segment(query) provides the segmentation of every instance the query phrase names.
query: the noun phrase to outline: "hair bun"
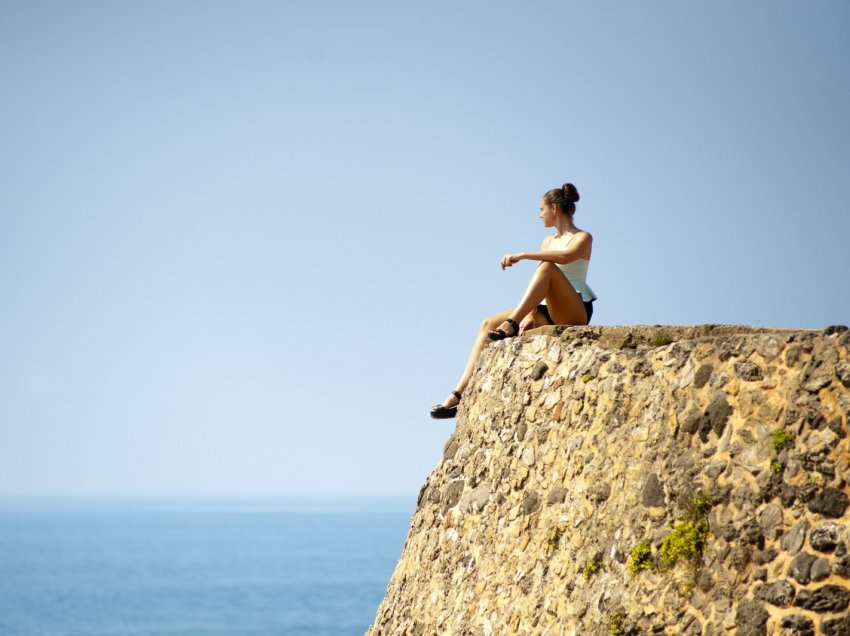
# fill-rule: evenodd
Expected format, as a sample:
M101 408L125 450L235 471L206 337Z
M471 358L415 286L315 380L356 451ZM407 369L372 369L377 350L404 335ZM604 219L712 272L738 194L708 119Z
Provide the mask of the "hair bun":
M561 188L557 188L547 191L543 198L543 202L547 205L557 205L561 213L566 215L571 218L576 210L576 203L579 199L579 195L575 186L570 183L565 183Z

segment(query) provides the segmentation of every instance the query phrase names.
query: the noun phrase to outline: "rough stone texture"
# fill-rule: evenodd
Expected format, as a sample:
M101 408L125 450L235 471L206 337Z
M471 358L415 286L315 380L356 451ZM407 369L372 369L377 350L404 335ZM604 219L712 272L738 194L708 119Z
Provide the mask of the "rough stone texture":
M764 601L773 605L784 607L790 606L794 598L795 592L794 586L789 582L783 580L757 587L755 591L755 596L756 600Z
M808 589L801 590L794 604L806 609L819 612L835 612L845 610L850 604L850 588L834 585L825 585L819 588L810 590Z
M829 576L831 570L831 566L829 560L822 558L820 558L812 563L810 574L812 581L816 582L821 581Z
M766 632L766 625L769 615L766 609L759 603L752 601L747 601L738 608L737 617L737 632L738 636L765 636Z
M777 532L781 527L783 520L783 508L776 504L768 504L759 514L759 524L762 529L764 536L772 540L776 538Z
M781 625L781 630L780 634L783 636L815 636L814 628L814 624L812 620L804 616L796 615L787 615L782 618Z
M850 331L799 331L706 325L691 327L548 327L489 345L482 354L442 458L420 492L408 539L368 636L606 635L615 618L623 633L704 635L849 634L850 572L848 494L850 490L850 393L840 374L850 366ZM662 566L658 548L673 526L689 517L698 491L710 500L706 546L699 561L630 574L628 564L633 547L644 541L650 545L652 563ZM782 429L791 440L777 452L772 434ZM654 346L657 331L670 334L673 343ZM599 561L599 570L585 578L585 565Z
M833 552L839 543L839 537L841 532L841 528L833 524L830 524L813 529L810 536L810 543L813 548L821 552Z
M566 499L568 492L567 488L560 487L556 487L551 491L547 497L547 504L554 504L563 503Z
M832 569L835 574L844 577L850 577L850 555L846 555L836 560L833 564Z
M759 565L764 565L772 561L778 556L779 552L774 548L770 548L770 549L758 552L753 560Z
M796 555L802 547L809 527L809 523L807 519L800 519L782 539L781 543L782 547L792 555Z
M850 635L850 615L838 618L825 620L821 623L821 634L824 636L846 636Z
M588 490L590 498L597 503L601 503L605 501L610 497L611 491L610 484L604 481L600 481L591 485Z
M817 495L808 503L809 510L813 512L819 513L828 518L838 518L843 516L848 506L848 495L841 490L829 487Z
M816 559L816 557L808 553L804 552L796 556L791 563L788 571L788 575L795 579L799 583L803 585L807 584L811 579L811 568Z
M534 366L531 376L533 380L537 380L541 379L548 369L548 366L545 362L541 361Z
M664 503L664 495L662 486L657 476L653 473L647 477L643 490L642 502L644 506L654 507L662 506Z

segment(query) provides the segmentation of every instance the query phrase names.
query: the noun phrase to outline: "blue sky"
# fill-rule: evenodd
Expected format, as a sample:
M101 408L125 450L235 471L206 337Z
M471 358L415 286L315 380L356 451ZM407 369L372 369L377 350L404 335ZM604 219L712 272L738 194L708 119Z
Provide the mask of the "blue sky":
M0 2L0 293L0 494L400 494L413 496L438 460L452 423L430 421L427 408L453 388L480 320L515 303L534 267L527 261L503 273L498 262L505 252L536 250L546 232L537 217L540 195L568 180L582 195L575 221L595 237L589 281L599 296L593 322L605 325L721 323L810 328L850 322L847 183L850 172L850 5L842 1L668 2Z

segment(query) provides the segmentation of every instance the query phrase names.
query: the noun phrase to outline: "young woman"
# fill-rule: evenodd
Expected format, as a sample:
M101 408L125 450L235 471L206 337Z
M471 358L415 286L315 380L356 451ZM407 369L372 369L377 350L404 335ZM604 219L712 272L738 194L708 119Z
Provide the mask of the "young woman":
M501 259L502 270L522 260L540 261L522 298L517 306L487 319L482 323L462 375L454 390L444 402L431 408L431 417L437 419L455 417L462 394L469 382L481 350L487 342L523 334L526 330L545 325L585 325L589 323L593 310L592 302L597 298L585 281L592 248L592 236L574 225L573 218L579 196L574 184L568 183L559 188L548 191L541 200L540 215L545 227L555 227L555 234L545 237L539 252L508 254ZM545 299L547 304L539 304Z

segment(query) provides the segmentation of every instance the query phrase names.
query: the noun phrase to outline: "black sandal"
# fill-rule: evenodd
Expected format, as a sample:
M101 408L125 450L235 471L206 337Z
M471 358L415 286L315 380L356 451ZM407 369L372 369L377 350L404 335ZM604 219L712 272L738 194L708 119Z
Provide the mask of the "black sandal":
M450 407L444 407L441 403L431 408L430 414L433 419L450 419L456 417L457 411L457 405ZM455 390L451 392L459 401L462 399L462 394Z
M488 333L488 338L493 341L498 341L504 339L508 337L512 337L516 336L519 332L519 326L513 319L508 318L502 322L507 322L513 329L513 333L509 334L502 329L498 329L492 330Z

